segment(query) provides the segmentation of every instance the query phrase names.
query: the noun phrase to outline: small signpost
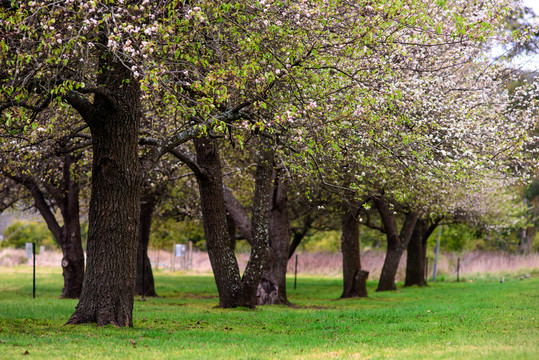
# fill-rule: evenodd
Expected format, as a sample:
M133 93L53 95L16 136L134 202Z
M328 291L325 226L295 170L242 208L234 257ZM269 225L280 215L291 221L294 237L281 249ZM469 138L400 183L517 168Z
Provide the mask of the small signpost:
M36 249L35 242L31 243L26 243L26 258L32 258L33 260L33 298L35 298L36 281L36 270L35 272L36 264Z
M26 243L26 258L30 259L31 257L32 259L32 253L33 243Z
M183 270L187 269L186 268L186 245L184 244L175 244L174 249L174 254L173 271L175 271L175 260L176 258L180 258L180 268Z

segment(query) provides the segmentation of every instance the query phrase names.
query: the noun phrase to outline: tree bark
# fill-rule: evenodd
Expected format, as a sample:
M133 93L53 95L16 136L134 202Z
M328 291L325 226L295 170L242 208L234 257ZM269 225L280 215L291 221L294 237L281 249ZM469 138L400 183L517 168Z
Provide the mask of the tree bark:
M153 212L155 208L155 201L152 195L147 197L143 197L140 207L140 221L138 237L137 264L135 287L135 294L147 297L156 297L157 295L155 291L154 279L150 260L148 256L148 249Z
M343 259L343 291L341 298L363 297L367 297L366 283L369 272L361 269L360 254L359 231L359 222L352 209L348 209L342 216L342 225L341 248ZM353 205L357 205L356 201Z
M141 175L138 154L138 137L140 122L140 91L138 83L129 70L105 54L101 59L100 74L97 80L105 90L95 94L91 114L86 116L92 135L93 158L92 169L92 180L87 247L87 269L79 302L74 313L66 323L75 324L94 322L100 325L113 324L117 326L132 326L136 268L137 240L140 210Z
M290 221L288 208L287 183L286 174L282 171L274 170L273 175L273 183L271 201L271 208L269 216L269 238L270 244L267 259L257 291L258 304L262 305L277 304L289 305L290 303L287 298L286 287L286 275L290 243Z
M230 246L225 212L221 164L218 149L214 141L207 137L194 139L197 165L202 169L203 173L197 177L199 189L206 245L219 295L219 307L226 308L241 306L251 307L251 304L244 302L240 273L236 257Z
M232 250L235 251L236 247L236 225L233 218L230 214L227 214L227 226L229 237L229 245Z
M374 202L382 220L386 234L388 246L378 286L376 291L396 290L395 279L401 257L409 242L418 217L418 213L412 212L407 214L400 233L398 231L396 221L394 215L391 211L387 202L383 199L375 199Z
M201 173L197 177L199 188L207 248L219 295L219 307L230 308L241 306L254 308L256 304L256 290L261 277L269 245L268 215L269 211L269 194L271 186L271 175L273 151L266 146L263 141L260 147L255 181L255 191L253 205L253 215L251 221L251 254L242 279L241 279L237 260L230 244L227 226L221 167L217 145L214 141L206 137L195 138L196 161Z
M257 166L255 176L255 189L253 197L252 215L251 222L251 254L245 270L243 278L244 290L249 301L253 304L257 304L257 290L260 282L270 249L270 231L269 229L272 180L272 176L274 167L274 158L275 154L270 140L260 135L256 156Z
M420 219L417 222L407 248L407 254L406 277L404 286L409 286L416 285L421 287L426 285L425 278L425 266L424 249L426 246L426 238L425 238L427 226L425 221Z
M62 262L62 272L64 279L64 285L61 298L79 298L82 290L82 286L84 279L84 254L81 239L81 231L79 213L79 191L78 184L72 184L66 198L67 202L66 210L62 211L64 223L62 229L60 243L63 255Z
M411 286L415 285L420 286L427 286L425 272L426 259L427 241L439 222L437 221L430 223L426 220L422 219L418 219L407 248L407 261L405 282L404 286Z
M251 221L247 212L241 205L237 200L231 190L226 186L223 187L224 195L224 200L225 206L227 213L227 221L230 220L229 227L229 235L231 232L231 225L234 224L234 237L235 235L235 229L237 228L249 244L251 244Z

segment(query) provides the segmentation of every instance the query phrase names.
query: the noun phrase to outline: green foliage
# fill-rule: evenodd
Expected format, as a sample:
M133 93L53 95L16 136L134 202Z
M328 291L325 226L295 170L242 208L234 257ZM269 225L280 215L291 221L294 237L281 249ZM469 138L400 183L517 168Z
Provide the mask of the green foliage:
M152 230L150 234L150 247L156 249L171 249L175 243L186 243L192 240L194 247L204 250L205 248L205 243L202 222L187 218L186 219L178 221L174 219L157 219L152 225Z
M37 248L44 245L46 249L59 249L58 245L54 240L52 235L44 222L23 220L21 221L15 221L5 228L3 235L4 239L0 244L1 247L25 248L25 244L28 242L35 242Z
M360 226L359 230L360 232L360 241L362 250L367 250L367 248L381 248L385 249L387 245L386 235L377 230L369 228L365 226Z
M483 248L484 243L481 237L477 236L477 232L469 225L464 223L444 225L441 232L440 245L441 251L448 252L462 252L465 250L470 250ZM434 248L438 237L439 229L436 229L429 238L429 248Z
M324 253L335 253L341 251L341 230L331 230L325 231L317 230L307 235L302 241L298 248L306 252L315 253L319 252ZM368 228L364 226L360 226L360 234L359 234L362 252L370 248L385 248L386 243L384 234L380 233L379 231Z
M489 230L482 230L474 227L466 223L443 225L440 240L440 252L452 252L461 253L465 251L480 250L499 250L513 252L517 252L522 229L518 227ZM434 251L439 231L438 227L431 235L428 240L428 248Z
M300 249L305 251L314 253L317 252L324 252L329 253L336 252L340 251L340 243L341 231L332 230L330 231L317 231L312 234L305 237L300 245Z
M161 297L135 302L135 328L120 329L112 326L63 326L77 301L56 298L63 281L58 270L38 269L37 298L32 300L32 276L29 266L0 271L0 357L8 359L26 358L39 359L61 358L124 359L316 359L339 358L392 359L534 359L539 351L537 340L537 305L529 300L539 297L539 277L519 281L517 277L506 277L504 284L498 278L464 283L432 283L426 288L408 288L395 292L374 292L374 282L368 282L369 298L334 301L342 291L341 278L319 278L299 276L297 291L290 290L290 299L298 307L262 306L253 311L245 309L220 309L215 306L218 301L215 283L211 276L180 276L172 274L156 274L156 287Z

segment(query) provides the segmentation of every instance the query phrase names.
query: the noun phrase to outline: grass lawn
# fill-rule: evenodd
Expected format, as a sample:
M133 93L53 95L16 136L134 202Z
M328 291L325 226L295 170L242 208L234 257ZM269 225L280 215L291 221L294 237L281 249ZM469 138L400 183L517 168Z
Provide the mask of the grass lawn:
M297 307L265 306L252 310L215 308L218 301L215 284L211 275L189 275L162 273L156 275L157 291L162 297L143 301L135 300L134 328L121 329L110 326L62 326L72 313L77 301L58 299L63 284L59 269L38 268L36 299L32 299L32 276L30 267L0 268L0 359L77 359L81 358L150 359L324 359L332 358L373 359L397 358L402 359L539 359L539 278L536 274L529 279L519 280L517 276L507 277L503 284L493 278L459 283L444 282L433 284L427 288L407 288L394 292L374 293L376 282L369 282L369 299L336 300L341 293L341 279L332 277L299 277L297 291L289 281L289 298Z

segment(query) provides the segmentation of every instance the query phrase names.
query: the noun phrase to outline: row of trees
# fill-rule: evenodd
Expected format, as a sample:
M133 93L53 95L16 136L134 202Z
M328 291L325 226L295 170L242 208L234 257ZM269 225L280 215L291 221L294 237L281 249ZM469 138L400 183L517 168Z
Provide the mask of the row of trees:
M285 280L287 259L311 226L332 226L336 215L341 216L344 286L343 297L364 296L367 271L360 267L358 229L360 222L386 234L388 246L378 291L395 289L395 273L404 250L408 248L407 285L424 283L425 240L442 218L489 214L488 200L501 189L533 173L534 107L537 97L537 84L527 82L510 95L504 86L511 72L484 56L487 48L500 35L501 22L511 11L511 4L500 1L379 2L361 1L192 1L127 1L81 2L73 0L61 3L34 1L3 4L0 13L0 98L2 149L3 209L22 199L34 203L63 250L64 297L81 297L69 324L92 322L132 327L133 294L137 283L142 293L140 274L152 274L146 253L153 211L181 218L201 213L206 244L215 277L221 307L254 306L258 303L287 303ZM86 270L80 240L80 205L86 185L90 187ZM238 232L250 243L251 257L242 274L232 248Z

